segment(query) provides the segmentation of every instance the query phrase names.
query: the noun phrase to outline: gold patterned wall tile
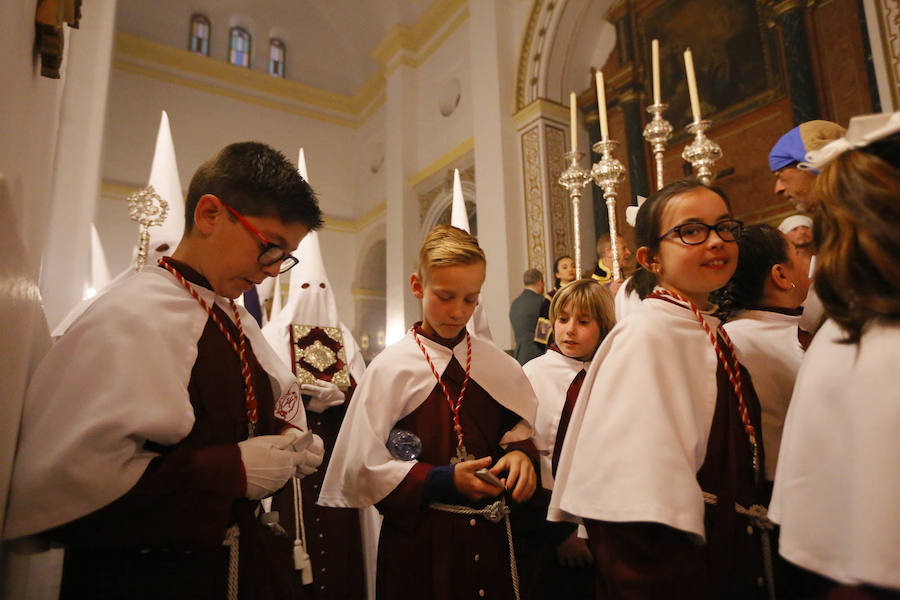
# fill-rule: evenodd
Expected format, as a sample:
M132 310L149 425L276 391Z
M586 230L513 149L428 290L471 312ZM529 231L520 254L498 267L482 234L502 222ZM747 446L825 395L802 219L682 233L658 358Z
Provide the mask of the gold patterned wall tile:
M542 169L539 126L535 125L521 134L522 157L525 200L526 240L528 252L528 268L536 268L545 271L544 216Z
M885 65L888 72L891 97L895 108L900 106L900 6L896 0L877 0L876 5L878 14L878 19L883 45Z
M551 238L550 243L553 258L563 255L572 254L574 246L571 215L566 190L557 182L566 166L563 156L566 151L564 130L555 126L545 124L545 151L547 175L549 185L550 231Z

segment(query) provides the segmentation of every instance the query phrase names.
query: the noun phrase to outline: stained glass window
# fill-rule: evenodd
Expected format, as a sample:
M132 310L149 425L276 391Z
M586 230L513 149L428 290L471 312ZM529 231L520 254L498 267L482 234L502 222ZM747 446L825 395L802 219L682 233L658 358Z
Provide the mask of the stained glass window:
M269 55L269 73L274 76L280 77L284 78L285 50L285 46L283 42L275 37L270 40Z
M210 22L206 16L199 14L195 14L191 16L190 27L189 51L200 55L209 56Z
M250 62L251 37L249 33L241 27L235 27L230 30L229 49L229 63L243 67L250 67Z

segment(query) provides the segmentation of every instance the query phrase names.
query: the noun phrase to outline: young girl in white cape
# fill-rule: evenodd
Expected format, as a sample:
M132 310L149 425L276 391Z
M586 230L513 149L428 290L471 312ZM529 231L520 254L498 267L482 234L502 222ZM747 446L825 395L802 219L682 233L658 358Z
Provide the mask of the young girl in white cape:
M781 525L780 554L809 572L813 580L804 598L900 598L900 382L897 375L900 352L900 133L900 113L852 118L846 136L807 156L813 168L822 169L815 186L821 202L814 229L818 249L814 285L829 318L815 335L800 369L785 424L771 507L772 520Z
M548 503L553 486L553 477L574 406L591 360L600 344L615 324L614 298L608 287L593 279L580 279L563 285L555 294L549 309L549 316L553 324L555 341L545 354L526 363L524 370L538 398L538 408L534 434L543 448L541 454L541 492ZM579 536L574 523L545 523L540 535L534 597L590 598L594 595L593 557L584 539Z
M763 455L758 402L743 368L738 363L708 299L710 292L724 286L734 272L739 255L735 240L743 225L733 218L723 193L694 181L677 181L660 190L644 203L638 214L635 231L639 266L630 283L643 299L642 305L618 324L600 346L590 366L563 445L548 517L553 520L584 520L598 572L598 594L616 598L761 598L766 596L761 535L762 497Z

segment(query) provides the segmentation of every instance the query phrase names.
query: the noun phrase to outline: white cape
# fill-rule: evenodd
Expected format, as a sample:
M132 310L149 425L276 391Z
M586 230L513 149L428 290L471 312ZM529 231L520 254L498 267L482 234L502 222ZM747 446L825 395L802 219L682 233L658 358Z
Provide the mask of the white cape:
M187 388L197 355L197 344L209 315L170 273L156 265L147 265L139 272L120 281L90 305L46 355L31 379L23 410L19 443L14 467L4 538L14 538L40 532L71 521L113 502L133 487L156 454L143 448L146 441L172 446L188 435L195 420ZM299 393L294 379L265 341L251 315L239 307L243 329L261 366L269 373L274 397ZM192 286L208 303L215 302L233 319L227 300L200 286ZM292 424L306 429L305 412L300 409Z
M567 392L573 380L582 369L588 370L590 363L567 357L561 353L553 350L548 350L545 354L533 359L524 365L523 369L533 388L538 401L534 438L542 448L540 462L542 487L549 490L553 489L552 461L561 415L567 399Z
M897 371L900 348L900 324L872 324L865 330L859 345L838 343L844 336L834 321L828 320L818 331L800 369L786 421L769 517L781 525L780 553L791 562L845 584L865 583L900 591L900 432L900 388Z
M705 539L704 502L696 476L704 460L717 397L717 357L707 335L690 309L660 299L648 299L612 329L597 351L586 376L564 441L548 515L548 519L577 521L577 517L617 522L644 521L661 523ZM712 329L719 323L714 317L705 316Z
M799 314L795 316L764 310L745 310L723 326L734 344L739 362L746 368L750 375L761 406L762 438L765 450L765 478L770 481L774 480L783 427L798 371L805 354L798 337Z
M389 434L396 423L420 406L435 387L436 379L410 331L403 338L380 353L366 371L356 391L337 440L319 498L319 505L360 508L377 503L397 487L416 462L393 459L385 445ZM491 343L476 336L470 336L472 346L471 379L476 382L498 403L522 417L522 421L504 435L501 445L531 438L537 405L531 386L516 361ZM464 339L452 350L419 335L438 372L443 374L453 355L461 365L466 365L466 344Z

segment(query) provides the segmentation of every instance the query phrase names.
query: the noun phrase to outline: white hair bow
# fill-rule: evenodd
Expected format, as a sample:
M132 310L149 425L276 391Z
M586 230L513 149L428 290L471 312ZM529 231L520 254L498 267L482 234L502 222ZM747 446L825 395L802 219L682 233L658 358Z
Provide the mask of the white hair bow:
M625 214L625 218L627 223L633 228L635 227L636 219L640 208L647 198L642 196L636 196L637 204L636 206L632 205L626 207Z
M804 169L819 170L838 156L849 150L866 146L900 131L900 112L878 114L858 116L851 118L846 135L829 143L820 149L807 154L804 161L799 166Z

